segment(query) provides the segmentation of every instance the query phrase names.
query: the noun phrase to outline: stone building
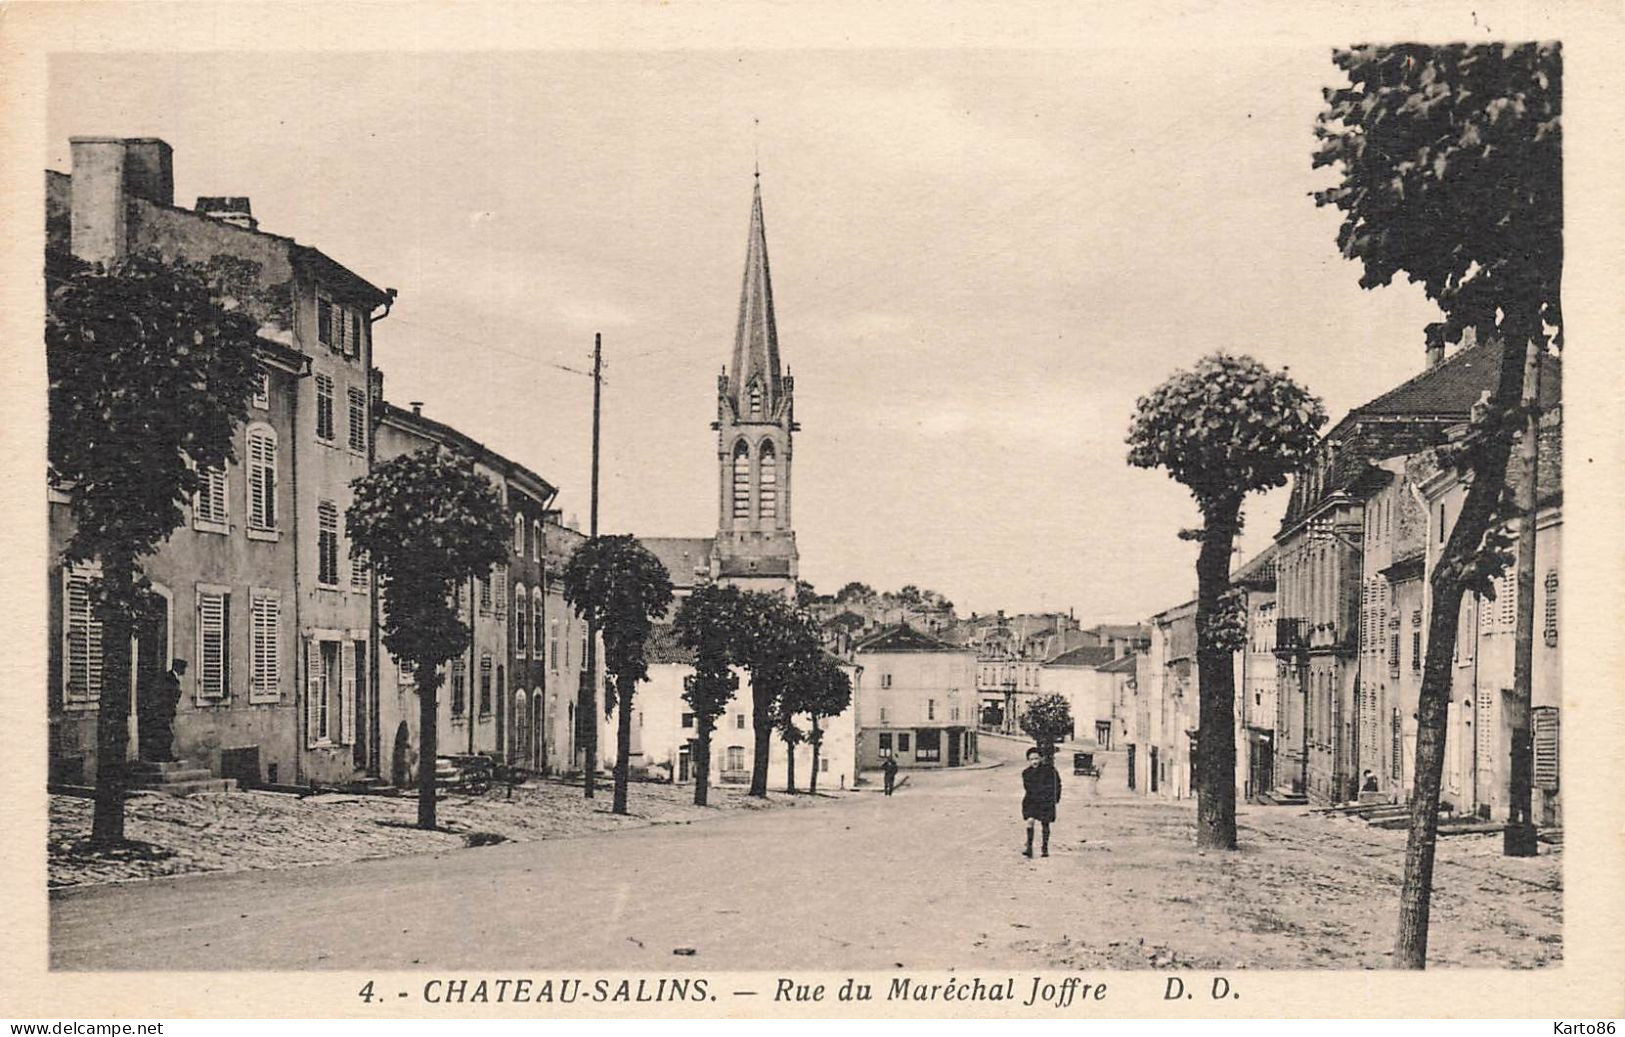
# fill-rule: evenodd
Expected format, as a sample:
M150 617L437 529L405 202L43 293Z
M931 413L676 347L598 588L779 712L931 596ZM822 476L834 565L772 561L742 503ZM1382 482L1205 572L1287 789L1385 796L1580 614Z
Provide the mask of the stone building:
M1118 658L1112 646L1084 644L1041 663L1037 692L1039 696L1059 695L1067 701L1074 724L1069 740L1111 751L1116 745L1117 732L1115 695L1118 681L1112 673L1104 668Z
M857 701L858 753L861 768L879 767L887 757L895 757L901 767L956 767L977 760L976 721L976 654L967 648L952 645L902 625L867 638L856 646L853 659L864 668L865 694Z
M1247 636L1246 646L1234 654L1236 787L1243 802L1273 789L1274 738L1277 725L1277 678L1275 657L1276 615L1275 549L1273 544L1231 574L1231 588L1240 595Z
M395 297L312 247L260 230L247 197L204 197L191 210L175 206L172 149L160 139L83 137L72 139L72 171L46 173L47 249L97 264L140 252L212 265L234 263L242 276L242 305L258 320L263 381L236 436L236 463L212 474L173 535L143 566L154 585L156 604L138 639L132 702L177 658L189 661L175 726L175 751L191 773L279 784L345 782L378 773L376 713L370 700L370 581L365 566L351 565L342 530L352 479L369 471L372 331ZM50 505L50 760L53 780L90 783L96 770L95 718L103 682L99 625L91 613L85 571L68 571L56 561L72 530L67 496L52 491Z

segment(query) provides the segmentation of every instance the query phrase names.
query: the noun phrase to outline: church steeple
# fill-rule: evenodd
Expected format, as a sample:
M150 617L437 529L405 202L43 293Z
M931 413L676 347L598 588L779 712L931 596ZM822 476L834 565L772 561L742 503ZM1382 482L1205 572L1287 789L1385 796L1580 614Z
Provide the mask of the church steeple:
M799 568L791 514L794 414L794 379L781 373L774 306L758 172L755 184L732 362L718 379L718 413L713 428L718 432L719 522L713 557L713 577L740 586L793 594Z
M756 177L734 346L728 384L728 394L736 415L743 420L773 420L784 395L781 374L773 296L758 172Z

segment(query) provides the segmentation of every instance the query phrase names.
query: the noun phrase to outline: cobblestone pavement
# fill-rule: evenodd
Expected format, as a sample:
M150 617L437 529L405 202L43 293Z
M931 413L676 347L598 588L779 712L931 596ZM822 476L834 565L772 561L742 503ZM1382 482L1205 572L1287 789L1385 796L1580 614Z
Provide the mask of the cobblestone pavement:
M764 802L730 786L712 790L708 808L693 806L692 787L636 782L629 787L629 815L610 813L612 790L607 781L589 802L578 785L547 781L515 787L510 800L504 785L482 797L446 794L438 804L438 820L445 832L415 829L417 798L329 794L306 797L258 791L178 797L154 794L135 794L126 805L126 836L147 846L105 854L88 853L84 844L91 827L92 800L60 795L50 796L49 885L56 888L205 872L297 867L453 849L478 841L530 841L664 824L686 824L728 813L788 806L805 807L837 797L773 794Z
M1404 835L1296 808L1244 808L1238 853L1196 851L1193 804L1152 801L1068 781L1048 860L1020 857L1019 773L1005 769L915 773L895 797L860 793L813 810L718 811L718 820L302 869L194 876L66 891L51 903L51 961L57 968L321 968L740 969L1352 969L1389 967ZM1546 846L1536 859L1502 859L1495 836L1454 836L1441 841L1430 950L1432 967L1533 968L1561 960L1562 853Z

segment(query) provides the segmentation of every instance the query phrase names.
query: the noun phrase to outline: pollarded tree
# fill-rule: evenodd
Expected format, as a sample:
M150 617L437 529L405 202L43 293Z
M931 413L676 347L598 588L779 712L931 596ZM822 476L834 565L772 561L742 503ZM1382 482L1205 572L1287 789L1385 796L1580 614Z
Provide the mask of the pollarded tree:
M1533 487L1537 392L1542 357L1561 346L1562 201L1561 50L1558 42L1517 44L1360 46L1333 52L1349 84L1326 91L1312 164L1337 168L1339 183L1315 195L1316 204L1342 210L1339 250L1362 264L1361 287L1380 287L1402 273L1440 307L1443 319L1426 327L1428 349L1441 350L1471 330L1478 342L1502 344L1497 383L1463 443L1447 452L1446 460L1471 480L1469 490L1430 580L1432 607L1418 711L1416 769L1395 962L1409 968L1424 968L1451 670L1460 604L1467 591L1484 591L1506 563L1504 524L1518 511L1505 496L1507 464L1515 436L1523 433L1527 486ZM1523 614L1533 606L1532 572L1519 571L1518 596ZM1517 659L1516 685L1527 696L1527 654Z
M673 596L669 574L661 562L631 535L610 535L591 538L575 550L562 575L564 598L596 627L603 639L605 671L613 680L606 685L605 711L618 710L617 746L612 812L626 814L633 701L637 684L648 676L645 646L653 628L653 622L666 613Z
M1046 759L1053 756L1058 745L1069 737L1074 729L1068 699L1058 694L1034 697L1019 716L1019 728L1033 740Z
M749 795L765 798L772 739L779 716L779 699L793 678L794 667L819 645L816 627L810 617L780 595L748 591L745 596L749 617L742 654L743 660L751 675L753 740L753 767Z
M104 846L123 842L128 730L131 635L143 611L145 579L141 563L177 529L206 472L236 461L234 438L259 379L257 326L245 288L253 282L253 265L222 258L207 266L140 255L95 268L55 251L47 256L46 344L48 377L48 453L50 486L66 494L75 529L64 550L63 564L99 563L100 573L91 580L104 657L97 723L97 781L91 840Z
M733 666L744 661L742 648L750 620L745 600L738 588L707 583L696 589L679 606L673 623L677 641L695 652L694 673L686 679L683 696L694 713L696 734L694 803L703 806L707 803L710 768L711 738L718 717L722 715L738 689L738 678Z
M1250 357L1215 353L1198 361L1191 371L1179 371L1138 402L1128 438L1130 465L1148 468L1163 467L1194 496L1203 526L1179 535L1201 542L1196 566L1199 694L1199 740L1195 763L1198 804L1197 844L1201 847L1235 849L1235 810L1234 677L1232 659L1237 633L1227 598L1234 539L1240 530L1243 501L1248 494L1281 486L1312 450L1327 416L1321 403L1283 372L1274 372Z
M381 604L381 640L397 660L415 669L419 707L418 824L427 830L436 828L437 693L443 679L441 668L464 653L471 643L471 628L459 618L458 589L506 559L508 523L499 494L467 456L432 445L373 465L371 472L352 482L354 497L345 522L353 557L366 559L376 575Z
M820 724L823 719L836 716L848 709L852 700L852 688L850 678L837 661L822 650L817 656L806 687L800 697L800 708L809 718L809 729L807 740L812 749L811 772L809 779L809 792L816 793L824 732Z

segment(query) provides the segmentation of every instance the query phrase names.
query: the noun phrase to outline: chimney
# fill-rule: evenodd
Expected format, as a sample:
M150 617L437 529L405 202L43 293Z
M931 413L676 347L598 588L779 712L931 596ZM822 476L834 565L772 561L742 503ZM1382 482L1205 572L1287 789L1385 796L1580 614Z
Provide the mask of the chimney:
M127 150L123 140L104 137L76 137L70 139L71 157L71 205L70 228L71 251L80 259L93 263L110 263L124 255L127 244L126 211L124 194Z
M161 205L170 206L174 203L172 148L165 141L155 138L131 138L124 141L126 152L124 180L125 190L130 194Z
M1444 358L1445 350L1442 341L1438 342L1429 342L1426 347L1425 355L1426 357L1425 368L1430 369L1438 365Z
M255 230L259 222L251 215L250 198L238 196L201 196L196 200L195 211L199 214L250 230Z
M410 406L413 414L418 416L422 415L423 401L410 401Z

